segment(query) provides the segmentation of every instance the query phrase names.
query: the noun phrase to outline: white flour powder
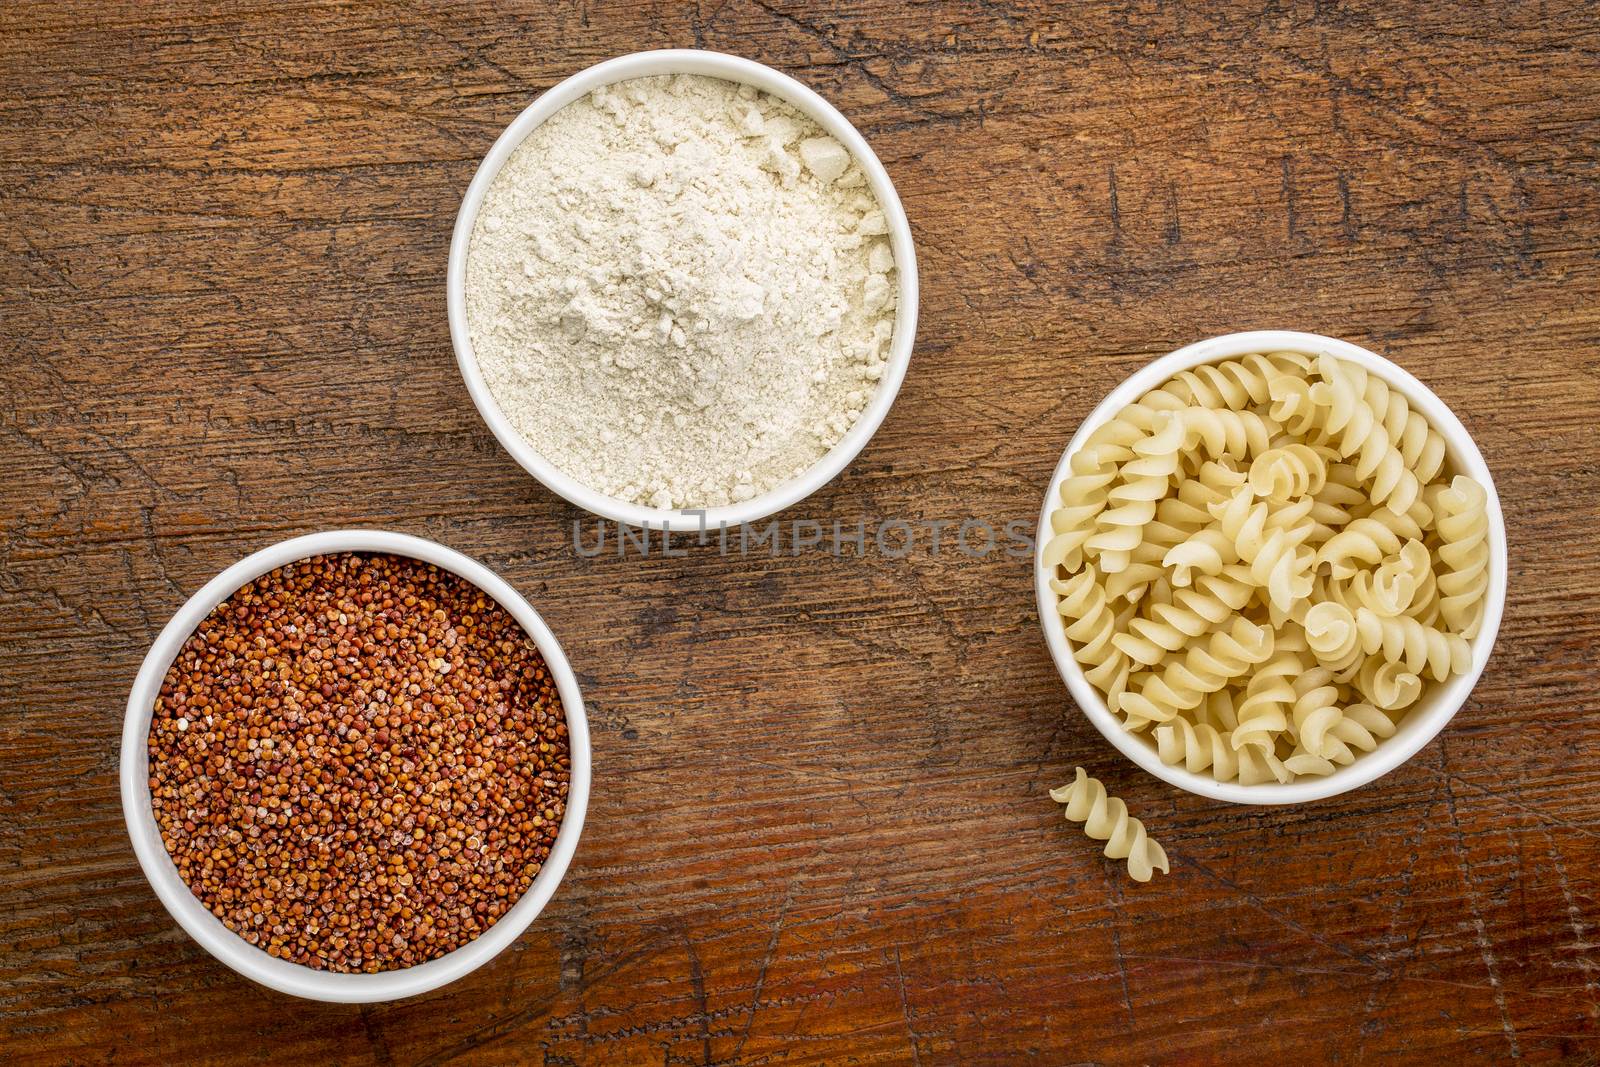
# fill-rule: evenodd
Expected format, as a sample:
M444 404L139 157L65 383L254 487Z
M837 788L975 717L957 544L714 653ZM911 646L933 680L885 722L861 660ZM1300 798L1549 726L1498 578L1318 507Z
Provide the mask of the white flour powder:
M574 479L606 495L661 508L714 506L748 499L806 470L853 425L882 373L892 330L896 284L883 213L848 151L795 109L750 87L697 75L635 79L597 90L542 123L512 154L487 191L472 237L466 271L468 325L478 361L501 410L533 448Z

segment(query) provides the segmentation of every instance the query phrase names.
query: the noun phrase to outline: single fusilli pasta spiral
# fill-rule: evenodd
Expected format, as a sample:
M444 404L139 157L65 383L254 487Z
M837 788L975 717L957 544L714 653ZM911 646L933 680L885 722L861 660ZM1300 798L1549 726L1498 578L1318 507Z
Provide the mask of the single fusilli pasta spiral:
M1326 569L1335 579L1349 579L1360 569L1378 565L1388 556L1398 553L1405 540L1421 538L1422 530L1407 517L1381 509L1372 515L1354 519L1338 533L1323 544L1316 553L1315 565L1319 570Z
M1070 572L1079 570L1083 563L1082 546L1095 529L1093 520L1104 508L1107 498L1107 488L1116 477L1118 465L1109 459L1103 459L1099 447L1086 447L1073 455L1069 463L1071 475L1062 481L1059 493L1060 505L1051 513L1050 522L1053 535L1043 549L1043 558L1047 567L1063 566Z
M1157 501L1166 495L1171 477L1178 469L1179 454L1185 435L1184 423L1174 414L1162 418L1151 432L1132 446L1136 457L1122 466L1118 482L1108 490L1108 508L1096 517L1096 533L1086 539L1085 546L1096 553L1101 570L1108 575L1127 568L1133 551L1144 539L1144 529L1155 517Z
M1277 653L1253 672L1245 688L1243 698L1236 707L1237 724L1231 733L1230 744L1236 750L1250 744L1271 750L1278 734L1287 730L1289 725L1288 715L1296 696L1291 680L1305 669L1299 654L1292 652Z
M1292 737L1308 752L1327 756L1329 731L1343 718L1338 703L1338 689L1333 683L1333 672L1325 667L1317 667L1302 672L1293 679L1294 702L1290 715Z
M1268 403L1270 399L1268 384L1272 378L1287 373L1304 375L1310 364L1309 358L1300 353L1276 352L1251 354L1216 364L1207 364L1175 374L1171 389L1176 395L1184 396L1192 406L1211 408L1225 407L1236 411Z
M1084 570L1065 580L1052 579L1051 584L1058 596L1058 610L1065 619L1073 620L1065 627L1066 637L1076 645L1074 655L1084 666L1087 679L1106 694L1113 710L1117 709L1117 700L1126 686L1132 669L1126 657L1111 642L1119 628L1106 596L1091 570Z
M1401 457L1405 466L1420 483L1427 483L1437 476L1445 460L1446 450L1443 438L1430 426L1425 417L1410 408L1404 396L1375 375L1367 374L1364 398L1377 419L1384 425L1388 438Z
M1482 621L1484 595L1488 585L1487 494L1482 487L1470 479L1457 476L1448 489L1435 496L1436 522L1441 544L1437 552L1444 572L1438 576L1439 611L1446 624L1457 630L1468 640L1476 635Z
M1233 574L1204 575L1194 587L1175 588L1164 586L1164 597L1148 606L1146 617L1136 617L1129 621L1127 631L1113 637L1114 646L1143 667L1155 664L1194 639L1219 627L1244 607L1253 592L1246 573L1236 567Z
M1079 767L1074 782L1049 792L1053 800L1065 805L1065 818L1083 824L1084 833L1094 840L1106 842L1104 853L1108 858L1125 860L1130 877L1139 882L1148 882L1154 871L1169 872L1169 861L1163 848L1148 835L1141 821L1131 816L1121 798L1109 796L1104 786Z
M1336 766L1347 765L1355 760L1354 748L1369 751L1377 744L1366 714L1377 715L1377 721L1370 724L1381 732L1387 726L1380 736L1390 736L1394 731L1392 724L1383 713L1368 705L1358 704L1348 705L1342 710L1334 706L1330 712L1325 693L1309 688L1299 701L1301 705L1322 703L1323 707L1307 711L1293 751L1284 761L1287 768L1297 774L1324 775L1331 773ZM1312 682L1300 682L1296 688L1307 688Z
M1211 634L1206 643L1191 646L1181 660L1173 660L1160 674L1146 674L1136 693L1132 687L1121 695L1120 709L1125 715L1130 729L1141 729L1149 724L1169 721L1181 710L1194 709L1207 694L1214 692L1268 658L1273 651L1273 632L1241 617L1227 630Z
M1388 662L1403 662L1408 673L1419 674L1425 666L1435 679L1441 681L1453 674L1464 673L1470 665L1471 653L1467 641L1459 634L1440 631L1408 616L1385 618L1364 607L1355 612L1356 625L1363 651L1370 655L1380 653Z
M1367 400L1366 389L1368 376L1364 368L1323 355L1317 360L1317 370L1323 381L1311 390L1312 400L1327 409L1321 421L1341 455L1354 458L1358 476L1371 480L1370 496L1374 502L1384 504L1397 513L1404 513L1417 498L1421 489L1417 476L1407 465L1403 456L1391 440L1389 432Z

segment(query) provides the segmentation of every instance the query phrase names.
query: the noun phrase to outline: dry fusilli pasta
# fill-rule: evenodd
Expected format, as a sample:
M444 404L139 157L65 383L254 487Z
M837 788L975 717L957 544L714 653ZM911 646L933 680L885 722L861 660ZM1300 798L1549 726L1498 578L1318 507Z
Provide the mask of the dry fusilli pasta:
M1141 821L1130 816L1122 799L1109 796L1103 784L1078 767L1074 783L1049 791L1053 800L1065 805L1065 818L1082 824L1085 834L1095 840L1107 842L1103 854L1112 859L1125 859L1130 877L1139 882L1149 882L1155 869L1169 873L1168 858L1160 845L1148 836Z
M1098 428L1069 460L1043 554L1073 654L1129 730L1143 733L1164 762L1246 784L1328 774L1378 746L1431 685L1469 670L1489 580L1487 493L1482 486L1452 469L1442 435L1397 391L1364 367L1327 355L1269 351L1182 371ZM1060 793L1090 804L1094 790L1081 779Z

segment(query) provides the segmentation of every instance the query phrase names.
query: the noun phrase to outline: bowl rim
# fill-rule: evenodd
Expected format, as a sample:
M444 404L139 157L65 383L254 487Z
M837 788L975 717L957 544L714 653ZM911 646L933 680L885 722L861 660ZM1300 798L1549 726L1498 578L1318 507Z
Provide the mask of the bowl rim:
M584 706L577 680L556 638L534 608L516 590L487 567L457 551L420 537L376 529L339 529L289 538L250 554L222 571L189 597L160 632L144 658L129 695L120 751L120 787L126 825L138 863L162 904L183 929L218 960L249 979L280 992L312 1000L341 1003L368 1003L409 997L443 986L489 961L519 937L554 895L576 850L586 814L591 782L591 749ZM406 968L372 974L350 974L322 971L274 957L232 932L194 897L162 844L149 798L147 739L160 684L183 644L209 612L244 584L282 565L310 557L341 552L380 552L405 556L434 564L476 585L508 611L535 643L555 679L567 721L571 767L567 806L554 847L529 888L505 915L479 937L437 959Z
M630 53L587 67L543 92L507 126L480 163L462 201L452 233L446 281L447 313L456 361L475 405L501 446L535 479L569 502L593 514L642 529L693 531L751 523L786 509L829 483L854 460L884 421L904 380L914 343L918 312L919 284L913 238L903 206L885 168L857 128L818 93L793 78L763 64L737 56L699 49L663 49ZM465 275L472 231L486 192L507 159L533 130L556 112L601 86L634 78L673 74L697 74L750 85L781 99L808 115L850 151L884 212L897 274L897 303L895 323L885 367L869 401L845 436L804 472L745 502L699 509L660 509L626 502L590 489L543 457L512 428L485 382L471 343L465 305Z
M1035 590L1039 621L1059 674L1084 715L1117 750L1153 776L1196 795L1241 804L1297 804L1330 797L1367 785L1400 765L1433 740L1463 705L1488 662L1502 619L1507 586L1507 542L1501 505L1491 473L1469 432L1446 404L1423 383L1389 359L1347 341L1301 331L1255 330L1207 338L1155 359L1124 379L1082 422L1058 461L1048 484L1039 515L1034 556ZM1472 660L1468 671L1436 685L1393 736L1330 775L1249 786L1214 779L1162 761L1152 744L1124 729L1073 655L1049 583L1052 571L1042 562L1060 482L1069 474L1068 461L1089 435L1127 406L1183 369L1252 353L1284 350L1314 354L1324 351L1362 366L1402 394L1444 438L1447 454L1457 470L1478 480L1487 493L1489 581L1485 594L1485 612L1480 632L1471 640Z

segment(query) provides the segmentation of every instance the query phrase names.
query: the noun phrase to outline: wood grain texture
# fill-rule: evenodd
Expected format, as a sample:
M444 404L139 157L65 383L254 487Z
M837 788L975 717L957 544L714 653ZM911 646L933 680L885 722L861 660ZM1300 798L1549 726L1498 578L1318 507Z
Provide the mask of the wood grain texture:
M0 695L0 1059L30 1063L687 1063L691 1064L1600 1061L1600 669L1600 437L1600 14L1588 3L1124 3L1062 7L1024 0L828 5L779 0L575 6L100 3L66 0L0 9ZM689 543L684 558L580 558L571 545L576 511L533 482L499 449L473 409L451 358L442 294L450 225L474 166L501 128L542 89L595 60L657 46L707 46L775 64L821 91L865 132L897 181L922 257L922 324L909 378L886 424L850 470L785 519L1028 520L1076 422L1121 378L1154 356L1203 336L1261 325L1311 329L1376 347L1432 385L1475 434L1496 475L1510 526L1512 599L1489 672L1446 734L1376 786L1298 809L1246 810L1178 793L1120 760L1072 706L1037 633L1028 562L999 555L725 557ZM552 905L512 950L451 988L363 1010L303 1003L257 988L210 959L163 911L132 859L117 799L117 744L126 692L149 641L188 594L243 554L298 532L375 524L434 538L484 560L535 601L579 669L594 721L596 791L576 863ZM1171 876L1133 886L1043 796L1081 762L1127 800L1172 853Z

